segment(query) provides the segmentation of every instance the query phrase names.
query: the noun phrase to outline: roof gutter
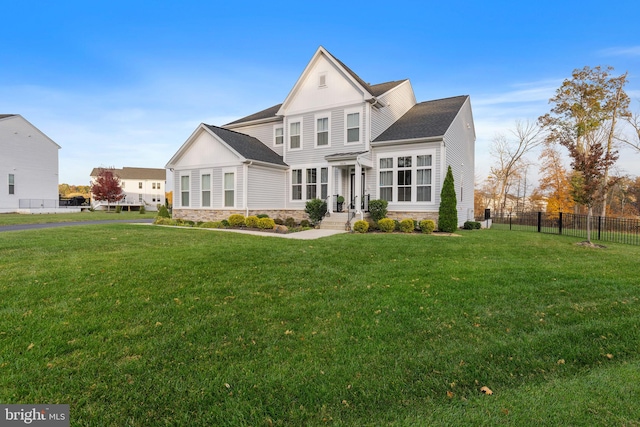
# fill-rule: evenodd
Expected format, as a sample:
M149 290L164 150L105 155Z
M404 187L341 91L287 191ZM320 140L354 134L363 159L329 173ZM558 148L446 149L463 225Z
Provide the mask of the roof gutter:
M372 147L380 147L399 144L404 143L410 143L433 142L439 142L443 141L444 135L440 136L405 139L392 140L378 141L372 141L371 144Z
M376 97L372 97L372 98L366 100L367 102L371 104L371 106L379 109L385 107L386 105L385 103L380 100Z

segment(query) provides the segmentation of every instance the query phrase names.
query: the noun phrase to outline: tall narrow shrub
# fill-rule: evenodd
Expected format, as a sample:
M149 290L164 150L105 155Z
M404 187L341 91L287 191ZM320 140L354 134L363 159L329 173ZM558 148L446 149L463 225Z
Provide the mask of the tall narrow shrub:
M438 230L445 232L452 232L457 229L458 223L455 188L453 175L451 166L449 166L443 185L441 192L438 223Z

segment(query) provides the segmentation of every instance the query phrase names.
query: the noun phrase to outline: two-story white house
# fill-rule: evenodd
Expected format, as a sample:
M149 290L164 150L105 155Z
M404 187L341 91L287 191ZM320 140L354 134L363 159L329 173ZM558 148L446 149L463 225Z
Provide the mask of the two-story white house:
M246 215L265 213L274 218L303 218L307 200L318 198L327 200L330 215L339 209L338 196L345 198L344 208L360 219L366 214L369 199L388 200L388 217L437 220L442 185L448 166L452 167L456 188L459 224L473 217L473 200L475 131L469 96L464 95L418 103L409 79L370 85L321 46L315 53L288 95L282 103L219 127L201 123L165 166L173 173L174 191L173 217L200 221L224 219L234 212Z
M39 212L54 211L58 209L58 175L59 171L58 152L61 147L19 114L0 114L0 190L0 212L31 212L35 210Z
M161 168L153 168L123 167L122 169L110 168L105 168L113 171L113 174L119 178L121 187L125 196L118 204L128 209L137 210L144 205L146 210L153 211L157 210L157 206L165 203L166 174L166 170ZM97 209L106 209L107 203L95 201L92 194L92 206ZM91 172L90 176L93 183L98 175L101 168L94 168Z

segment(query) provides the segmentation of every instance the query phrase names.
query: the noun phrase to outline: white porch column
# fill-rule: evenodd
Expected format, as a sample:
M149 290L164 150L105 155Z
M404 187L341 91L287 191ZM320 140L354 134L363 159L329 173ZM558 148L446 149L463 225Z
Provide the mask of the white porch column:
M359 162L356 160L355 167L355 177L354 188L355 196L354 194L356 214L360 215L362 214L361 210L362 202L362 185L363 187L362 178L362 168Z
M330 163L328 166L327 190L327 197L328 195L327 204L327 213L330 214L333 212L332 207L333 209L333 204L334 182L333 178L334 174L334 166Z

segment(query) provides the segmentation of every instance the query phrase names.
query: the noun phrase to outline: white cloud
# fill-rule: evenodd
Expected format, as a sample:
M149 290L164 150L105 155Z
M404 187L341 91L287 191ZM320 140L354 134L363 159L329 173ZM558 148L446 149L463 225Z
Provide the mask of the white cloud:
M632 46L628 47L617 47L600 50L599 53L604 56L620 56L633 57L640 56L640 46Z

